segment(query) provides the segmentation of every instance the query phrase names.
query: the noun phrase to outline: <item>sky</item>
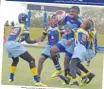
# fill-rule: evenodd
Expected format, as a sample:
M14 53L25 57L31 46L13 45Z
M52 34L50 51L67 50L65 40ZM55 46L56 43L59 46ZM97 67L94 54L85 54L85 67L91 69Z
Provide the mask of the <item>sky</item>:
M18 22L18 14L22 12L26 12L26 4L21 3L23 4L15 2L5 2L5 4L4 2L2 6L3 12L2 12L4 19L4 21L7 21L8 19L9 22L14 21L14 22Z

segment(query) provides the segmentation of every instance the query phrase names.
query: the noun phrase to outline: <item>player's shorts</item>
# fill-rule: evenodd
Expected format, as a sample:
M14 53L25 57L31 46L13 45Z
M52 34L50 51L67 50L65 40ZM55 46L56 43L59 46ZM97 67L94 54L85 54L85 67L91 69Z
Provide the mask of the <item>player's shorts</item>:
M73 58L77 58L81 60L79 61L87 61L88 52L86 48L84 48L86 47L80 44L76 44L75 49L74 47L74 51L72 57Z
M75 46L75 42L73 42L70 46L66 46L65 51L66 49L67 54L66 52L66 55L71 58L74 51Z
M50 51L52 46L51 45L47 45L47 47L43 50L42 54L48 56L50 59L51 57ZM57 54L59 58L60 56L59 52L58 54Z
M65 45L67 44L67 40L66 39L62 39L62 40L58 42L55 46L57 46L59 48L60 52L63 52L67 54L65 55L71 58L74 50L75 45L74 42L69 46Z
M50 57L50 50L52 46L48 45L47 46L43 51L42 54L46 55L46 56Z
M92 59L96 56L96 52L95 54L91 49L87 49L88 54L87 57L87 61L91 60Z
M5 44L6 50L8 53L9 58L10 57L14 57L15 58L26 52L26 50L22 44L18 42L12 41L7 41Z
M58 42L61 46L62 45L65 49L67 45L66 46L67 42L67 39L63 38L62 40Z

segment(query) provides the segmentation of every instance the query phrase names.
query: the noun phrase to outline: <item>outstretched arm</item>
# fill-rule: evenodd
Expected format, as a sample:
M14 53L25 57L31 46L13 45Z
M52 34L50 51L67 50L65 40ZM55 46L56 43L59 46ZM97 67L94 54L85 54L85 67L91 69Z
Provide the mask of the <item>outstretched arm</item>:
M30 39L30 35L31 34L27 33L25 35L25 41L30 44L38 43L37 42L36 40L32 40Z

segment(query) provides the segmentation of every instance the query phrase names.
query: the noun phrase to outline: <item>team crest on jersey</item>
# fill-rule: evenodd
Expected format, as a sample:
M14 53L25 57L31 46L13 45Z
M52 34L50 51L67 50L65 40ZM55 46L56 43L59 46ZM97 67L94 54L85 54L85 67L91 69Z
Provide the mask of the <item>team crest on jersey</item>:
M54 36L51 36L51 40L54 40Z

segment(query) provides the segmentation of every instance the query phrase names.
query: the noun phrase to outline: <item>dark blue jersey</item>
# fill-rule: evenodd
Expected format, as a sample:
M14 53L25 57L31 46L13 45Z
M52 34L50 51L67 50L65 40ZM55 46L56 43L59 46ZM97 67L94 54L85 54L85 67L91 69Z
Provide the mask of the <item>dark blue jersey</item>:
M69 16L66 16L66 18L64 20L65 27L65 31L70 31L72 33L68 35L67 34L65 38L68 40L72 38L74 38L74 34L73 30L78 29L83 22L82 19L79 18L79 17L75 19L73 19Z
M54 46L52 45L54 45L59 41L60 33L61 33L65 31L63 27L60 26L56 27L53 28L49 26L47 30L46 28L43 33L47 34L48 38L48 45Z

